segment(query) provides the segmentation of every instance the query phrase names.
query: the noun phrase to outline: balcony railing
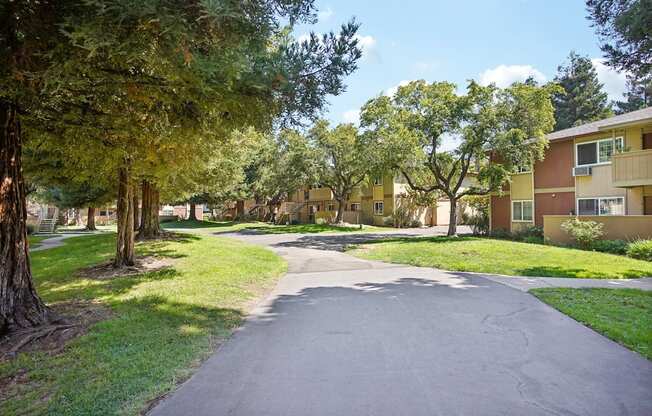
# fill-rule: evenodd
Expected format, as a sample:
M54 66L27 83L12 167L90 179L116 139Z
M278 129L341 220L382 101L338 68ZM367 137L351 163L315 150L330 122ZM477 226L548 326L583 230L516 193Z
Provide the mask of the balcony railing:
M333 196L331 190L328 188L314 188L309 190L309 200L312 201L320 201L331 200Z
M613 185L617 187L632 187L646 185L652 185L652 149L638 151L626 152L614 155L612 158L612 175Z

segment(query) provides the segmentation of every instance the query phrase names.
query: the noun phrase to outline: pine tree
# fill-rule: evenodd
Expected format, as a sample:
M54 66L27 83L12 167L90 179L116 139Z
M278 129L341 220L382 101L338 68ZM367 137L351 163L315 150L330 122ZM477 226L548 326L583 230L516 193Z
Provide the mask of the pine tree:
M568 128L608 117L613 114L609 105L607 93L603 91L603 85L599 82L596 69L588 57L571 52L569 55L568 62L558 67L558 73L554 81L562 87L564 91L553 95L553 103L555 108L556 130Z

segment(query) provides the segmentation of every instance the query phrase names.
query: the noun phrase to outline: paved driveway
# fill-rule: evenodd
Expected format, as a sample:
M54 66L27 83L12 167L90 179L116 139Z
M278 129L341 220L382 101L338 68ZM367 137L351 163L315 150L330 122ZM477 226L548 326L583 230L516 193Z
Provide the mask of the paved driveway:
M337 250L360 236L239 235L250 242L267 245L288 259L290 270L266 301L258 307L243 327L212 356L186 384L152 410L152 415L492 415L652 415L652 363L585 327L521 291L477 275L446 272L428 268L406 267L353 258Z

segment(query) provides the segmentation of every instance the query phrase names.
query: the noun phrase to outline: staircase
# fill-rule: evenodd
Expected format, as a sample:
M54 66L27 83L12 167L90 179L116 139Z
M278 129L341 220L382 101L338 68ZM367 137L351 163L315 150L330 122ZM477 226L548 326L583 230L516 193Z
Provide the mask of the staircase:
M56 218L51 218L53 219L44 219L40 221L38 228L38 232L41 233L53 233L55 229L56 223Z

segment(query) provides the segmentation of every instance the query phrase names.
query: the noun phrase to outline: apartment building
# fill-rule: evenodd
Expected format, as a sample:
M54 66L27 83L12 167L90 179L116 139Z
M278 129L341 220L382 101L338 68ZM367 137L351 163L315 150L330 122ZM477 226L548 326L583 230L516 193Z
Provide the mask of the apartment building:
M356 224L391 225L391 218L396 209L402 204L407 185L401 175L383 175L372 178L354 191L344 207L343 218L345 222ZM282 206L280 215L286 215L289 220L305 223L314 222L321 218L331 222L335 217L339 206L330 189L316 185L303 189L295 193ZM417 221L426 226L447 224L448 214L445 203L439 203L438 206L427 206L417 207L410 212L411 219Z
M501 195L492 195L490 207L490 226L492 230L501 229L514 232L525 227L535 225L544 227L544 234L553 241L566 242L568 237L560 228L561 222L573 216L599 221L605 224L606 238L612 239L621 238L652 237L652 108L647 108L551 133L547 136L549 146L542 161L536 162L532 168L523 168L513 175L511 182Z

